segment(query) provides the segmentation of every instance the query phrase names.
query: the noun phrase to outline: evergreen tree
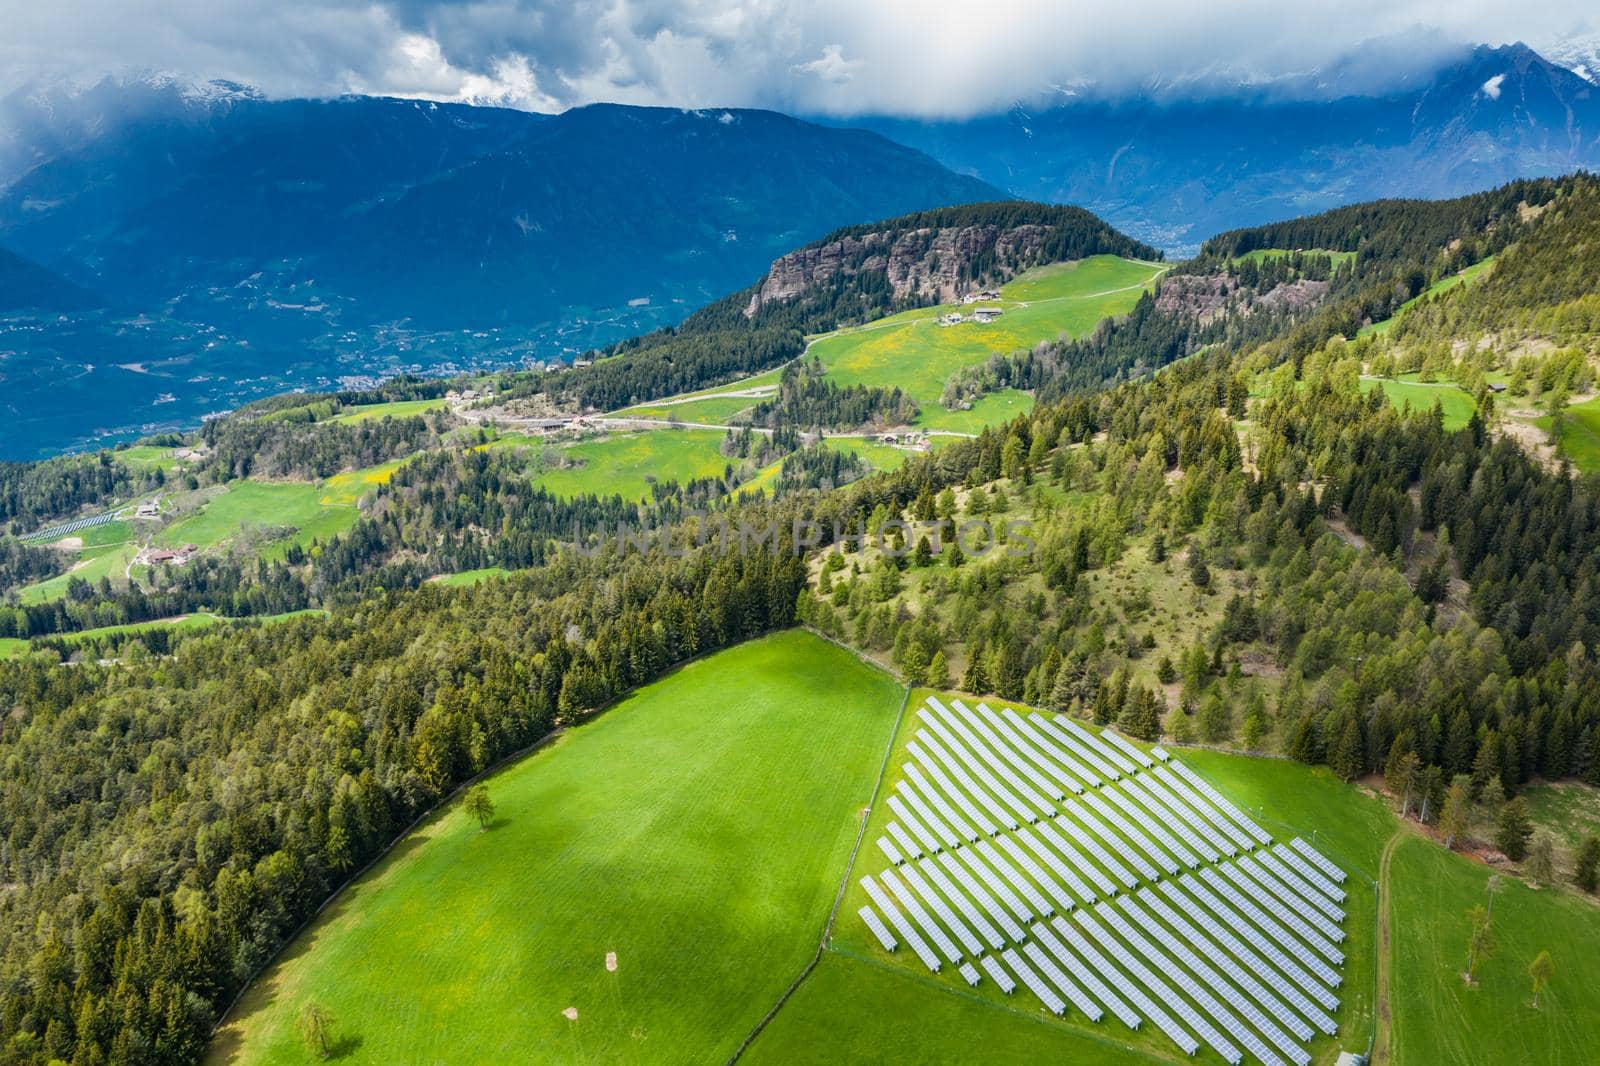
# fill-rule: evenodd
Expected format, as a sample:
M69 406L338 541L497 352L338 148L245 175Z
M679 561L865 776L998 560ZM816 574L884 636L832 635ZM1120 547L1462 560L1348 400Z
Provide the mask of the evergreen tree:
M1525 799L1519 796L1506 802L1502 807L1497 822L1496 847L1511 860L1520 862L1527 856L1529 838L1533 830Z
M1594 893L1600 886L1600 837L1589 835L1584 839L1577 852L1574 870L1574 883L1587 892Z
M951 678L947 659L942 649L941 649L936 651L929 664L926 677L926 684L930 687L943 690L950 687Z
M1345 780L1352 780L1362 773L1362 759L1364 750L1358 721L1353 713L1347 713L1329 757L1330 766Z
M1531 879L1540 884L1552 884L1555 879L1555 841L1549 830L1539 829L1534 832L1529 845L1525 867L1526 872Z

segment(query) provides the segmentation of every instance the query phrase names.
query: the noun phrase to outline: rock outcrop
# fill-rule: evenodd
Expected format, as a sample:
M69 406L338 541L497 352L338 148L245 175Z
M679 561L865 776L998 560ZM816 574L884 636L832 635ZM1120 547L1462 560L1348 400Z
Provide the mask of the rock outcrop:
M808 290L867 273L882 272L897 304L928 296L931 302L951 302L972 291L1003 282L1018 273L1042 262L1049 225L1025 224L1007 228L990 224L865 233L801 249L777 259L751 297L744 313L751 317L766 304L788 300Z

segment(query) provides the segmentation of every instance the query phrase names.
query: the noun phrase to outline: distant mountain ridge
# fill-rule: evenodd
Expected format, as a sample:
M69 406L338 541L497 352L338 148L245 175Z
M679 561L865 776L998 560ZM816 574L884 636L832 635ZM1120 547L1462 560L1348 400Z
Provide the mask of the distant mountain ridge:
M1343 92L1338 76L1311 80L1320 96L1299 98L1266 89L1196 100L1150 96L1114 101L1085 98L1035 112L1018 107L1006 114L961 121L926 122L892 118L852 120L930 154L953 168L985 179L1022 198L1080 204L1134 236L1178 252L1190 252L1209 234L1369 199L1396 196L1447 197L1487 188L1517 177L1546 176L1600 166L1600 88L1521 44L1464 50L1427 78L1414 78L1374 96Z

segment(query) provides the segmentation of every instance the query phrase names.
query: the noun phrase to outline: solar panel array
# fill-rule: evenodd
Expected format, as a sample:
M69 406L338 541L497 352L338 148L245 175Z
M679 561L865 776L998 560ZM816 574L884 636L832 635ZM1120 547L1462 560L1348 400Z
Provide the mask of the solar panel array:
M1098 733L1064 716L1025 715L931 697L916 713L906 762L885 803L891 817L877 843L889 866L860 880L869 902L858 913L884 951L907 949L935 974L948 964L971 986L989 979L1007 995L1023 990L1055 1015L1078 1014L1093 1022L1109 1017L1132 1030L1148 1022L1187 1055L1207 1046L1231 1064L1249 1057L1268 1066L1309 1063L1306 1045L1317 1033L1336 1034L1347 875L1300 837L1280 844L1200 776L1158 746L1147 753L1113 732Z

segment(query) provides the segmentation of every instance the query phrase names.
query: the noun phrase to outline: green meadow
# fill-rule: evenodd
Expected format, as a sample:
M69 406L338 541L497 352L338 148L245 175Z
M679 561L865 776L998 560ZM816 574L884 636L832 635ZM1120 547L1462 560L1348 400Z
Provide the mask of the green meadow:
M903 696L903 688L850 653L802 631L790 630L690 663L486 781L497 814L486 833L455 804L427 821L330 906L248 993L212 1045L212 1063L302 1063L309 1060L293 1021L304 1003L314 999L332 1013L340 1062L724 1062L811 959L830 911Z
M546 464L538 483L559 496L572 497L591 493L599 496L620 495L626 500L648 499L652 484L673 481L684 483L698 478L722 476L731 461L719 452L724 433L718 429L661 429L613 433L564 446L559 449L575 465L563 468Z
M1559 453L1570 460L1580 472L1590 474L1600 472L1600 396L1568 407L1561 417L1558 446ZM1547 415L1534 419L1534 424L1551 435L1555 421Z
M433 583L447 587L469 587L491 579L505 576L511 572L500 566L493 566L455 573L439 575L429 579Z
M1358 336L1387 333L1404 313L1422 301L1433 298L1462 284L1472 284L1482 279L1492 267L1495 257L1490 256L1475 264L1435 282L1417 296L1405 301L1390 318L1361 328L1358 332Z
M987 324L967 323L946 327L937 320L945 311L970 309L941 307L912 310L817 339L808 350L826 365L829 377L842 385L861 384L877 387L900 387L917 402L922 412L917 422L932 428L971 432L1029 409L1032 398L1017 392L988 397L971 412L948 412L938 402L947 379L959 369L980 363L996 353L1005 354L1065 335L1081 337L1106 317L1124 314L1134 306L1141 292L1155 281L1165 267L1108 256L1096 256L1081 261L1049 265L1025 273L1001 288L1002 299L993 304L1004 312L998 320Z
M758 397L738 396L708 396L703 398L669 403L645 404L609 414L609 418L635 418L692 423L727 424L737 415L749 410L762 400Z
M1452 382L1426 383L1388 378L1363 378L1361 383L1364 390L1380 388L1393 406L1402 409L1408 405L1415 412L1427 412L1437 405L1442 408L1444 429L1451 430L1462 428L1467 424L1476 408L1474 398Z
M445 408L446 402L441 398L423 400L399 401L366 405L353 406L344 410L331 421L340 423L352 424L385 418L401 418L410 417Z

